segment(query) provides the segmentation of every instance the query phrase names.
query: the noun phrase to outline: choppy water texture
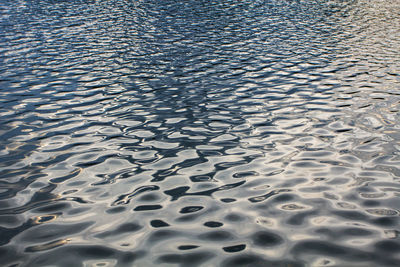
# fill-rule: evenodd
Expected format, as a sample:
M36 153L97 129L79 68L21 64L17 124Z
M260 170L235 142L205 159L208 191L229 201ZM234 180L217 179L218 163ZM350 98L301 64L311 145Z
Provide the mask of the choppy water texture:
M3 266L357 266L400 266L400 152L400 1L369 0L349 1L169 0L105 0L92 1L0 0L0 11L0 261Z

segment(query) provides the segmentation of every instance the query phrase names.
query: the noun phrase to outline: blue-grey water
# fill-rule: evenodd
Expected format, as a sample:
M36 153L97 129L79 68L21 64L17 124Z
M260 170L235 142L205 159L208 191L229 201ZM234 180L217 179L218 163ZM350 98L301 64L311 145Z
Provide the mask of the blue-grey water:
M0 0L0 266L369 266L400 266L400 0L370 0L6 0Z

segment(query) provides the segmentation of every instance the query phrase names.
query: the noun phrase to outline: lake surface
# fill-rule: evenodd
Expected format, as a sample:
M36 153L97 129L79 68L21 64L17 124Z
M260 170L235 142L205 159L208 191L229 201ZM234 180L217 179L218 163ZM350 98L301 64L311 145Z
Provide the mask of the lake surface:
M215 0L116 0L92 1L0 0L0 260L2 266L340 266L400 266L400 1L368 0L353 1Z

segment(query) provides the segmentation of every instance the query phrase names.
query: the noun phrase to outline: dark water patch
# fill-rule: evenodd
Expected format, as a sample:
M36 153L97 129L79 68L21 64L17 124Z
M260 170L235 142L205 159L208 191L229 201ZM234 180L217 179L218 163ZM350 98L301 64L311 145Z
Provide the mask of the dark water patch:
M112 207L114 208L110 208L106 210L106 213L110 213L111 214L124 212L126 209L125 207Z
M131 193L122 195L118 197L118 199L112 204L114 205L129 204L132 198L138 195L147 191L157 190L160 188L157 186L152 185L148 186L143 186L136 189Z
M374 218L370 220L372 224L382 227L393 227L400 224L399 219L395 217L382 217L380 218Z
M174 238L179 236L179 234L177 231L169 230L156 230L158 231L153 231L148 239L147 238L148 242L149 242L153 244L159 242L169 239Z
M340 210L342 211L338 211L332 212L336 215L341 218L350 220L354 220L363 221L367 220L368 216L361 212L357 211L352 211Z
M209 222L205 222L204 225L204 226L212 228L215 228L223 226L223 223L214 221L207 221Z
M223 230L215 230L202 234L201 234L197 237L202 240L219 242L222 241L226 241L234 239L234 235L231 233L227 231Z
M161 220L153 220L150 222L151 226L152 226L156 228L162 227L166 227L170 226L169 224Z
M203 191L196 192L190 193L186 193L190 188L186 186L181 187L170 190L165 191L164 193L171 196L172 197L171 201L173 201L185 196L212 196L212 194L219 191L228 190L239 186L245 183L245 181L241 181L241 182L231 184L227 184L222 186L207 190Z
M251 237L251 239L256 246L265 247L270 247L279 245L283 243L284 241L282 237L274 233L266 231L257 231L259 232L255 232Z
M237 199L229 198L225 198L221 199L222 202L229 203L237 201L235 200Z
M141 205L136 207L132 210L137 211L150 211L155 210L162 209L162 206L160 205Z
M374 244L375 247L379 250L384 253L390 253L388 254L394 253L398 253L400 250L400 242L393 240L383 240L385 241L380 241Z
M179 212L183 214L195 212L202 210L205 207L199 206L190 206L182 208Z
M160 196L158 194L152 193L147 193L149 194L145 194L139 197L138 196L138 201L143 202L151 202L155 201L160 200Z
M238 252L243 250L247 247L246 246L245 244L242 244L238 245L231 246L225 247L223 247L223 249L225 252L232 253Z
M180 250L189 250L198 248L200 246L192 245L182 245L177 248Z
M246 219L243 215L236 213L231 213L227 214L224 218L225 221L230 222L240 222L245 220Z

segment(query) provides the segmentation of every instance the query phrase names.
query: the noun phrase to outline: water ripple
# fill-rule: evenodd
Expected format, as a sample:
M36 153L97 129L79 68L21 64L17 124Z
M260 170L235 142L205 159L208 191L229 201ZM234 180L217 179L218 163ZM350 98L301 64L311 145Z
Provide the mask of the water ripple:
M398 1L313 0L309 1L248 0L206 1L145 0L63 1L1 0L0 6L0 185L0 258L5 266L153 266L157 265L208 266L399 266L400 137L399 133L400 117L400 6Z

